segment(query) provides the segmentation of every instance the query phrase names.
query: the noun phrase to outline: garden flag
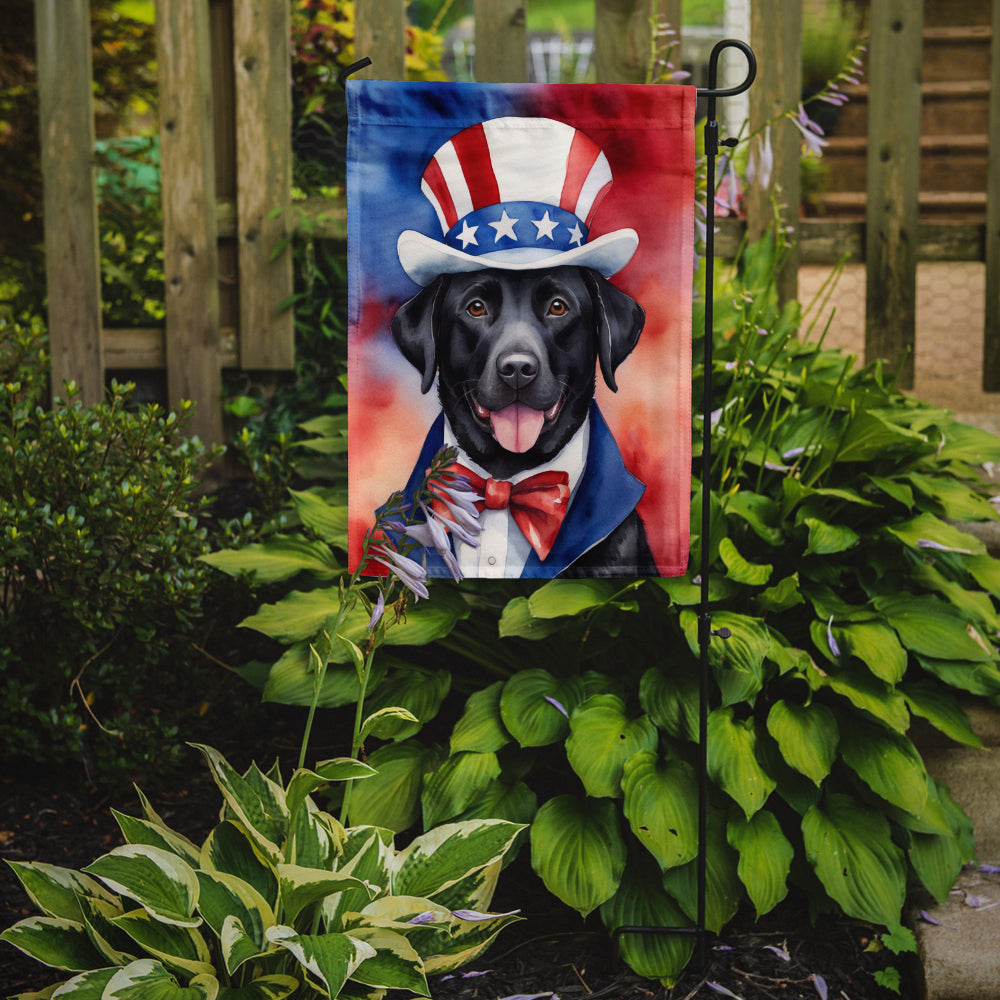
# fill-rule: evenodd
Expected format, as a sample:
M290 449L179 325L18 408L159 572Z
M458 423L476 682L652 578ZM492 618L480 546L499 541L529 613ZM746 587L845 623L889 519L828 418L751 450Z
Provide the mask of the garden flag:
M679 576L687 569L691 480L691 302L694 224L694 88L681 86L405 83L349 80L348 213L349 297L349 514L351 567L362 558L363 537L389 495L401 489L408 506L442 446L454 447L452 472L465 494L476 530L462 531L453 505L424 504L437 541L409 554L436 577L459 569L468 577Z

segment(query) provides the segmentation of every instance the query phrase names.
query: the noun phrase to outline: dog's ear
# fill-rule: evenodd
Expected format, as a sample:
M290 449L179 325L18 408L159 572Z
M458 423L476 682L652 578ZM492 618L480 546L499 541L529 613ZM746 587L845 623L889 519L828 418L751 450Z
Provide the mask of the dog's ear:
M636 301L616 287L596 271L586 268L583 272L593 303L599 362L604 379L610 389L617 391L617 386L614 376L615 371L636 346L645 321L645 312Z
M439 305L447 285L447 276L441 275L415 296L403 304L397 311L391 322L391 332L395 342L404 356L422 374L421 393L427 393L432 386L436 370L437 346L436 334Z

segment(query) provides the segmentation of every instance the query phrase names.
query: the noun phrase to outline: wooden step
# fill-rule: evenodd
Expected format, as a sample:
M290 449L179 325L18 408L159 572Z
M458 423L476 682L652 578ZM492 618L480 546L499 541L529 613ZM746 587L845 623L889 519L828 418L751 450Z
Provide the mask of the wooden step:
M965 25L987 25L991 23L991 0L924 0L924 27L948 26L959 22Z
M923 35L923 52L921 64L921 78L926 83L962 80L988 80L990 76L990 51L992 32L990 25L976 25L965 27L949 25L925 28Z
M946 219L952 221L959 221L981 223L985 217L986 201L986 192L919 192L919 211L921 219L928 220ZM815 201L824 217L863 220L866 215L867 197L863 191L849 192L829 192L816 197Z

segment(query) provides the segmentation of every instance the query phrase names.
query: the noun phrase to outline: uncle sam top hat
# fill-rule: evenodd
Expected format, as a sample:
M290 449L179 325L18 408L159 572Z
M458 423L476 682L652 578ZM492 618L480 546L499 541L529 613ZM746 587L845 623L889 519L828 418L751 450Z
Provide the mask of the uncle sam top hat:
M421 189L435 209L443 234L440 240L413 230L404 231L396 241L399 260L410 279L424 287L438 275L497 268L515 271L569 265L589 266L608 278L626 265L634 254L639 239L634 229L620 229L587 242L591 219L613 180L608 160L598 144L571 125L551 119L506 117L475 124L457 133L437 150L423 172Z

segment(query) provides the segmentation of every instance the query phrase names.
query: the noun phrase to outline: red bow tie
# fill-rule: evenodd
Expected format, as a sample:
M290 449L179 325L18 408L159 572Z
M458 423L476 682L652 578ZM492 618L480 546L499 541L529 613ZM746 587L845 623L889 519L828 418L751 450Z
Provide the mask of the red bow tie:
M541 560L546 558L554 543L567 509L570 494L568 473L559 471L548 471L535 474L515 484L503 480L485 479L460 464L453 464L449 471L468 480L470 487L483 496L484 500L476 504L478 509L499 510L509 508L512 518Z

